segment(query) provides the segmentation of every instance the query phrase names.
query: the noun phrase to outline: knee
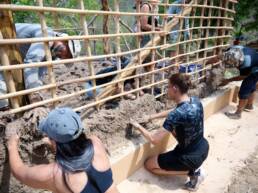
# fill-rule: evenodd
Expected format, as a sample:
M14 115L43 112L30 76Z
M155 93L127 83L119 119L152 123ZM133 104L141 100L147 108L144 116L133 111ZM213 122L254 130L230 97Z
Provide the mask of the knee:
M151 171L156 168L157 168L156 159L158 158L154 157L151 157L149 158L145 161L144 166L146 170Z

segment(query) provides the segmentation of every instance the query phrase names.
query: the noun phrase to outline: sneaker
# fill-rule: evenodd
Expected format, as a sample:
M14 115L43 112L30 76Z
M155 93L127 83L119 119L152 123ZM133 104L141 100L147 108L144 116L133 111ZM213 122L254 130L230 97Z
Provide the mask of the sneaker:
M244 110L248 112L252 112L254 110L254 106L252 104L250 105L246 105Z
M234 112L236 113L225 112L225 114L228 118L237 120L241 118L241 113Z
M198 190L200 184L204 181L205 177L205 174L203 169L199 169L197 170L196 170L192 176L188 176L190 177L190 180L187 182L186 183L184 187L184 189L188 190L189 191L194 192Z

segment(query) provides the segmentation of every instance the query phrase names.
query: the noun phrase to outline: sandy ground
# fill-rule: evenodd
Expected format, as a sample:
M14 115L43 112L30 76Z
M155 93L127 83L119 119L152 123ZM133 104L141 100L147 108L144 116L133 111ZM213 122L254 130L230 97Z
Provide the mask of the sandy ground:
M258 149L255 147L258 147L258 109L258 96L256 99L256 110L251 113L244 112L241 120L229 120L224 114L225 111L235 109L235 103L212 116L205 122L206 136L210 144L210 151L209 156L203 166L206 172L207 177L197 192L200 193L221 193L225 192L234 193L254 193L258 192L257 188L258 180L257 176L258 170ZM143 167L132 176L123 182L118 186L120 191L124 193L157 193L188 192L181 189L186 179L185 177L158 177L148 173Z

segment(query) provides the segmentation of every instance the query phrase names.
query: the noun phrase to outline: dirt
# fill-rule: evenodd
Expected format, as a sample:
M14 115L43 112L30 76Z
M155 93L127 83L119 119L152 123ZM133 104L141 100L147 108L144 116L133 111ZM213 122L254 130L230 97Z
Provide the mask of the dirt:
M256 151L247 159L243 162L247 165L244 167L235 174L230 185L228 187L228 191L225 192L228 193L257 193L258 191L258 148L256 148Z
M101 139L108 148L108 149L111 154L122 146L129 142L126 138L126 129L129 125L130 120L132 119L141 123L143 115L149 114L153 114L159 112L165 108L164 104L160 102L155 100L154 96L146 94L135 101L128 100L124 100L120 101L119 105L114 109L103 109L97 112L95 112L89 116L84 120L84 126L88 129L88 133L96 135ZM160 125L151 122L144 125L147 128L151 130L156 129L160 127ZM134 142L137 143L137 137L138 136L134 137Z

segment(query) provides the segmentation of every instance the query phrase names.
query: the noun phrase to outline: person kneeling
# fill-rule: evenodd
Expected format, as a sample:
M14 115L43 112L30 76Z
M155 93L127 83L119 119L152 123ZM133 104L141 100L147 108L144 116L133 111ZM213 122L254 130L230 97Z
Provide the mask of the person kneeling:
M169 78L168 93L169 100L170 99L177 103L175 110L162 112L154 115L147 116L147 121L160 118L167 117L163 125L164 129L161 129L152 134L139 124L133 121L133 124L144 136L148 140L155 145L161 143L168 133L173 135L178 140L178 145L171 151L148 158L145 163L145 168L152 173L158 175L187 175L191 178L189 180L185 185L186 190L196 191L199 185L204 179L203 169L199 169L207 157L209 149L209 145L207 141L204 137L203 115L203 107L200 101L197 97L189 97L187 94L189 88L191 84L190 77L184 74L174 74Z

